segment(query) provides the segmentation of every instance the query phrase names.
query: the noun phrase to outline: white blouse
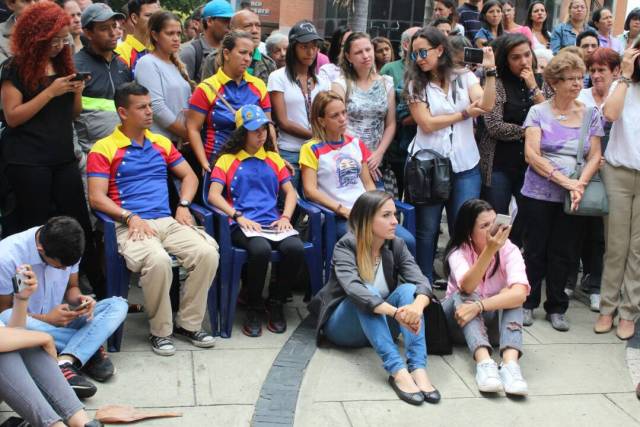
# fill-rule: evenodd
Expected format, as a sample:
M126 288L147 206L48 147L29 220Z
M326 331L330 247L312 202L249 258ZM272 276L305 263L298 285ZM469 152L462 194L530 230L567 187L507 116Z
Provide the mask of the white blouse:
M455 123L451 126L429 133L424 132L418 125L416 136L408 148L409 156L422 149L430 149L451 158L453 172L458 173L472 169L478 164L480 157L473 130L473 119L469 118ZM464 111L471 103L469 89L480 82L470 70L460 74L452 73L448 94L445 94L441 87L433 83L429 83L422 94L413 94L413 83L409 83L409 95L415 100L426 102L432 116L446 115ZM426 159L433 157L426 153L420 153L417 158ZM454 84L456 96L454 101Z

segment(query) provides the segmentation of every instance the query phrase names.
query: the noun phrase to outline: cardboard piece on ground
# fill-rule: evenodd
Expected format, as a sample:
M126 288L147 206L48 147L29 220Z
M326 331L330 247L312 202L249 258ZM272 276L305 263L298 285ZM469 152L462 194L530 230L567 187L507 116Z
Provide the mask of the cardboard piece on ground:
M98 409L95 415L95 418L104 423L131 423L146 419L170 417L182 417L182 412L166 412L142 410L138 410L132 406L124 405L105 405Z

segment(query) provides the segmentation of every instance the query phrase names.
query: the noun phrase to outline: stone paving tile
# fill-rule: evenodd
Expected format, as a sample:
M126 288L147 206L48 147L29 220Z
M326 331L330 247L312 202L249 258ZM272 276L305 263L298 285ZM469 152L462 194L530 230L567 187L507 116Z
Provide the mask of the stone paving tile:
M295 420L295 427L329 427L350 426L349 420L342 404L337 402L325 402L323 403L316 403L312 404L307 407L298 409L298 413Z
M606 397L622 410L635 419L640 425L640 402L634 393L613 393L609 394L606 394Z
M96 383L98 390L95 396L84 401L88 409L96 409L106 404L126 404L138 407L159 407L192 406L196 404L193 383L192 352L177 351L174 356L164 357L149 353L136 353L132 358L132 353L124 352L110 355L117 370L117 374L106 383Z
M199 405L224 404L249 404L254 405L258 397L260 389L278 351L277 349L248 349L246 350L219 350L208 352L193 352L196 399Z
M309 399L313 402L364 400L395 400L396 396L387 383L387 375L383 369L379 358L371 348L344 350L346 349L322 348L317 350L315 355L309 365L300 393L302 398ZM428 370L432 383L448 397L471 397L473 394L441 357L429 357Z
M416 425L416 420L424 419L424 425L454 427L463 427L525 426L566 427L605 426L628 427L639 425L636 421L624 412L603 395L579 395L575 396L554 396L532 397L519 401L503 398L477 398L445 399L436 405L424 404L418 408L397 400L392 402L345 402L344 406L352 426L385 427Z
M525 345L523 357L521 361L522 372L529 385L529 392L531 396L540 395L625 392L633 391L634 387L630 381L624 361L624 346L620 344L600 344L596 345L574 344L556 344L554 345ZM452 356L445 356L446 361L472 390L475 395L479 397L475 382L475 365L470 356L456 351Z
M579 301L571 300L567 316L571 326L570 332L559 332L553 329L548 321L544 319L544 310L540 308L534 311L535 321L533 325L525 327L525 331L534 337L543 344L553 344L576 343L580 344L601 343L621 343L621 341L615 337L615 333L601 334L594 334L593 329L597 314L589 310Z

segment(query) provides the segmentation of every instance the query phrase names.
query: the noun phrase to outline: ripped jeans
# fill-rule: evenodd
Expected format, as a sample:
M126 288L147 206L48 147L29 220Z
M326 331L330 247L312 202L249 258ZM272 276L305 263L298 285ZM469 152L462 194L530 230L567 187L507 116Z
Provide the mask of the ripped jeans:
M478 348L485 347L492 353L492 346L499 345L501 355L504 350L511 348L517 350L522 356L523 336L522 328L523 320L523 307L493 311L486 311L468 322L464 327L460 328L454 317L455 311L459 306L467 301L481 300L478 294L467 295L456 292L445 299L442 304L452 340L457 344L466 344L473 356Z

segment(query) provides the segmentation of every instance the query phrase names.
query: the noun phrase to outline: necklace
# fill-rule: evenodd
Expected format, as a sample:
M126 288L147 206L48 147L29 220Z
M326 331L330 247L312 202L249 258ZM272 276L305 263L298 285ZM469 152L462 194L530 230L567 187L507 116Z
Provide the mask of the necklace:
M564 121L568 120L568 115L574 112L576 110L572 109L568 111L561 111L555 106L553 102L552 103L552 113L554 109L555 110L559 113L555 114L554 113L554 118L558 120L559 121Z

